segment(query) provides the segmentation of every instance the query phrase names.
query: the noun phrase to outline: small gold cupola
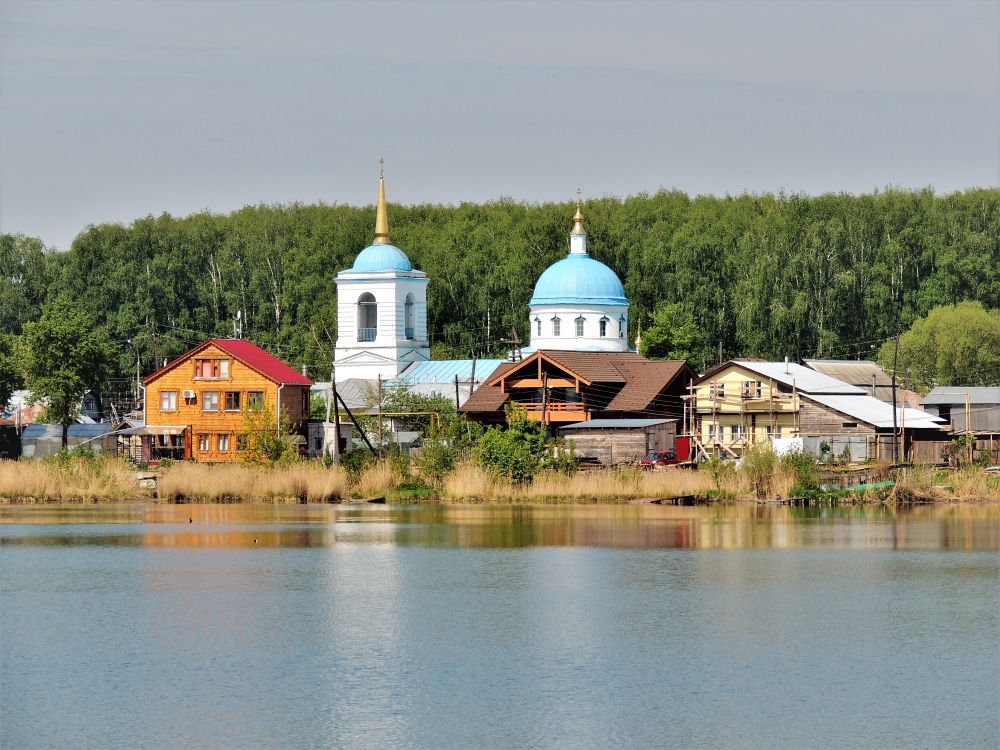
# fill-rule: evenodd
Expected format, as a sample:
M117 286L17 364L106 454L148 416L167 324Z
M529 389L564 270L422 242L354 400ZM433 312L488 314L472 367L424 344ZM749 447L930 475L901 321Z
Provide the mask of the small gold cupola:
M570 234L579 235L587 234L586 233L582 224L584 216L581 209L581 189L577 188L576 212L573 217L574 225Z
M384 183L384 163L381 157L379 161L380 168L377 205L376 210L376 219L374 244L389 244L389 232Z

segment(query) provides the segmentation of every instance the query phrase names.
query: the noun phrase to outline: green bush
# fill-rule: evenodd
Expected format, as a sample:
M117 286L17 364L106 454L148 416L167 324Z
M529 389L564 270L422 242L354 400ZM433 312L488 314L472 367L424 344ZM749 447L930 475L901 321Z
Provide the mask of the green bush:
M507 428L491 427L486 431L473 451L473 458L486 470L508 479L516 484L524 484L529 483L540 467L545 453L545 441L544 428L540 422L528 419L526 409L515 404L506 408Z
M765 498L771 493L772 481L777 461L770 444L762 443L750 446L744 453L741 464L740 471L746 473L754 488L757 497L761 499Z
M819 490L815 475L815 469L818 462L814 455L798 450L784 454L779 461L779 465L793 470L796 477L796 482L791 491L792 496L808 496Z
M356 479L370 466L374 463L375 459L371 452L366 448L351 448L344 452L340 457L341 464L352 481Z

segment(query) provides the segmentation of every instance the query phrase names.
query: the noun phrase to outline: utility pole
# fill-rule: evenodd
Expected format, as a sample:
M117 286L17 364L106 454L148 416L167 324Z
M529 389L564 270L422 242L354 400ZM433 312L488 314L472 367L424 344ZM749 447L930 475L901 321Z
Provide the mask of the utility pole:
M967 389L965 393L965 410L967 459L967 463L972 464L973 452L971 426L971 396Z
M897 366L899 343L898 321L897 321L894 350L892 380L892 396L893 418L893 462L897 464L899 460L898 445L898 428L897 397L896 388Z
M460 405L459 386L459 378L456 372L454 381L455 395L455 401L456 411L458 410Z
M718 364L722 364L723 360L723 343L721 338L718 343Z
M382 379L380 373L377 377L377 386L378 384L377 396L378 400L377 405L377 413L378 427L377 431L378 439L378 447L380 454L383 448L383 430L381 413L382 409Z
M328 431L331 418L331 410L334 411L336 418L333 424L334 433L332 451L332 460L335 465L339 464L339 439L340 435L339 424L339 407L337 403L336 396L335 362L331 361L331 375L330 392L328 395L326 421Z
M469 396L470 398L475 388L475 383L476 365L477 359L474 353L472 360L471 373L470 377L469 392Z
M544 373L542 383L542 420L543 428L547 436L547 392L548 388L547 385L548 377L547 373Z

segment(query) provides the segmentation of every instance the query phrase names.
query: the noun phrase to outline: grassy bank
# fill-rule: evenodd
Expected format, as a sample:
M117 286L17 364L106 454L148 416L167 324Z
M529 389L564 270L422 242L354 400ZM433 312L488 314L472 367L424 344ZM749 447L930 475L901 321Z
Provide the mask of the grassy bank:
M893 473L895 484L859 490L822 490L818 486L804 487L802 473L793 467L779 464L767 467L767 471L736 470L729 465L709 465L696 471L673 468L661 471L611 469L570 474L543 471L527 484L515 484L491 474L472 462L460 463L436 482L405 465L382 459L351 474L340 467L324 467L320 462L303 462L282 466L232 464L212 465L183 462L168 466L158 476L156 490L139 488L135 471L121 460L91 456L83 458L65 457L15 462L0 460L0 503L78 502L155 500L174 503L303 502L317 503L379 498L391 503L430 502L527 504L532 503L621 503L652 500L714 502L749 500L785 500L803 497L822 502L875 503L981 501L1000 499L1000 478L971 467L953 472L918 467Z

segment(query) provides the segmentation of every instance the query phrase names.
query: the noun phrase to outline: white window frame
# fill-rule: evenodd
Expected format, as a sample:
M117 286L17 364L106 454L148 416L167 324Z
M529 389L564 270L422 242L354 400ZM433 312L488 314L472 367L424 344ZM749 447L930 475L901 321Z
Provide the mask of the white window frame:
M575 333L576 337L585 337L585 324L586 320L584 316L578 316L575 320Z
M551 319L552 333L552 337L561 337L561 320L557 315Z
M202 412L219 412L219 391L202 391ZM212 406L208 406L211 400Z
M217 436L217 451L221 453L229 452L230 448L229 443L229 433L218 433Z

